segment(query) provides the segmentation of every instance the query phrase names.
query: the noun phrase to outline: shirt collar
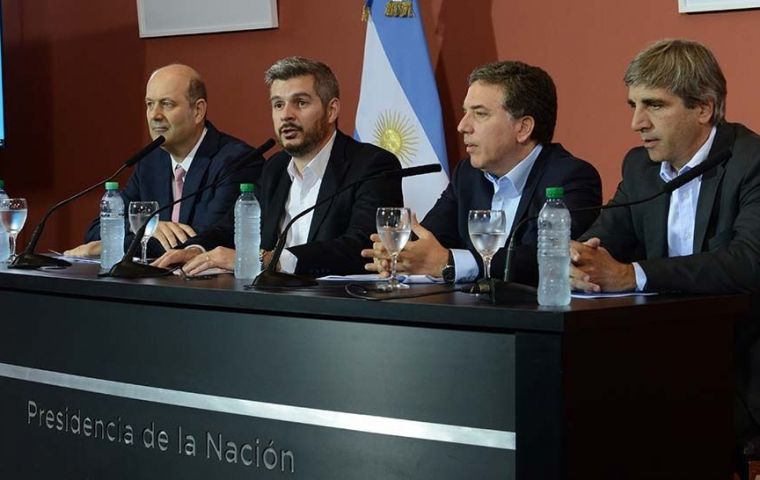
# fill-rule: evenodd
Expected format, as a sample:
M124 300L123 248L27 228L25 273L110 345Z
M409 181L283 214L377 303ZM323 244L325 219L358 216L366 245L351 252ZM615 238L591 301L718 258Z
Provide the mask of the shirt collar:
M540 154L543 148L542 144L537 144L531 152L508 172L500 178L488 172L484 172L485 177L496 187L506 182L512 185L516 194L521 195L527 181L530 172L537 158Z
M287 172L292 182L297 178L302 178L313 177L321 179L324 175L330 156L337 133L337 129L332 135L330 139L311 161L306 165L303 172L303 176L299 173L292 157L287 167Z
M193 148L184 159L180 162L176 160L174 156L170 154L171 159L172 163L172 172L174 172L177 166L181 165L185 172L189 171L190 166L198 150L200 145L204 139L208 130L205 126L201 135L197 142Z
M666 162L662 162L660 166L660 176L665 182L669 182L679 175L690 170L701 163L706 159L711 148L717 131L717 127L713 126L708 138L687 164L685 164L679 171L672 167L670 163Z

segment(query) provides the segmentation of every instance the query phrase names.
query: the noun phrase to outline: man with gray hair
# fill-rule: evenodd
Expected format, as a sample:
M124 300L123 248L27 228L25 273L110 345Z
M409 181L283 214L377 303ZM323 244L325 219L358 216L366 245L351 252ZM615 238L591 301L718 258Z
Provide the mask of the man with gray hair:
M269 90L273 124L278 141L284 151L277 153L266 162L261 178L261 187L257 192L262 211L261 237L264 263L268 264L277 239L285 225L298 214L353 182L384 172L400 169L400 163L393 154L370 144L358 142L336 129L341 103L338 82L330 68L324 63L300 57L290 57L278 61L267 70L265 80ZM364 266L359 251L369 245L369 235L375 230L375 215L378 207L398 207L403 205L400 177L364 182L345 192L298 220L287 234L284 251L277 266L277 270L316 277L332 274L360 273ZM184 249L171 251L156 263L160 266L185 264L183 268L188 274L197 274L215 266L232 270L234 263L234 217L231 211L224 222L215 228L188 241Z
M726 81L717 61L708 48L696 42L675 39L659 41L640 52L629 65L624 77L632 114L631 128L640 135L643 145L630 150L623 161L622 180L611 203L623 203L646 198L660 191L665 183L697 166L708 158L728 153L727 160L666 196L634 206L604 210L593 226L572 247L573 268L571 274L575 288L591 291L640 291L706 293L760 292L760 137L742 125L725 122ZM737 323L737 368L739 372L739 401L736 407L739 444L760 432L754 419L760 419L760 376L751 373L751 365L760 365L760 346L754 344L757 336L756 317Z

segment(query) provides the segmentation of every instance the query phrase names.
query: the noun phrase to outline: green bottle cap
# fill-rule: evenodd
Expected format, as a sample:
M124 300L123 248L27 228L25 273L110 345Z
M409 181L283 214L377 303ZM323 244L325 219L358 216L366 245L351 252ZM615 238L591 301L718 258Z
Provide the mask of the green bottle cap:
M117 190L119 189L119 183L117 182L107 182L105 185L105 189L108 191Z
M248 183L241 183L240 186L240 190L242 193L253 192L254 190L254 184Z
M545 192L547 200L548 199L562 199L564 196L564 191L563 187L548 187Z
M4 189L5 184L3 180L1 178L0 180L0 189Z

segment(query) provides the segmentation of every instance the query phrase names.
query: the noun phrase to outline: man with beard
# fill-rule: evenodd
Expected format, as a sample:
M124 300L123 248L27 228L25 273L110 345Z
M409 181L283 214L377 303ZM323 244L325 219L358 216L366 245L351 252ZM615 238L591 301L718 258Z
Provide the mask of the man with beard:
M145 106L150 135L154 139L163 134L165 141L161 148L153 151L138 164L122 194L126 207L130 201L156 201L162 206L208 185L227 173L236 161L253 151L247 144L216 129L207 119L207 96L205 84L197 71L186 65L173 64L158 69L151 74L146 87ZM243 169L225 182L177 205L172 209L159 214L159 224L149 245L149 255L157 256L216 224L234 203L237 197L239 182L256 182L262 169L259 163ZM101 252L99 219L95 219L87 230L85 244L66 252L68 256L98 256ZM127 246L132 240L132 234L126 236Z
M264 78L269 88L273 122L278 141L285 151L276 154L265 163L261 178L261 188L256 190L262 212L262 253L264 265L268 264L277 239L285 225L297 214L336 192L345 185L382 172L400 169L400 164L393 154L369 144L358 142L336 129L340 106L338 82L330 68L321 62L299 57L290 57L278 61L268 69ZM331 274L362 273L364 263L358 252L370 246L369 236L375 229L376 208L383 206L402 206L401 179L396 178L370 181L350 189L298 220L287 234L286 247L277 266L278 270L316 277ZM162 267L183 263L185 272L194 275L213 267L234 269L234 215L231 210L224 221L211 230L188 241L183 249L173 250L155 263Z

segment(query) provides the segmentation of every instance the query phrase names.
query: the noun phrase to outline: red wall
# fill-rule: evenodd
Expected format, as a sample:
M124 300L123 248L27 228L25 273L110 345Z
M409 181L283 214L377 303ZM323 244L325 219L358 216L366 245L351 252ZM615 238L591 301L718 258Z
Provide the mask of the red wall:
M46 206L100 179L116 169L124 159L148 140L142 106L145 79L155 67L171 62L189 63L204 75L209 88L210 119L221 128L255 145L272 134L263 72L275 59L294 54L319 58L332 66L342 83L341 128L353 132L364 40L364 26L359 20L361 0L279 1L280 28L272 30L141 40L138 35L135 0L2 0L5 52L7 148L0 152L0 178L5 179L10 193L30 200L30 225L39 220ZM608 197L619 179L619 162L624 152L638 141L628 127L629 114L621 78L627 62L642 46L662 37L684 36L702 41L711 46L721 62L729 84L728 118L760 129L753 115L759 102L752 92L760 77L760 64L753 53L760 43L760 10L691 15L677 14L677 0L598 0L468 1L422 0L421 8L442 101L451 163L462 154L461 140L455 131L470 69L480 64L498 59L518 59L543 66L556 79L561 103L556 139L597 166L602 173ZM87 222L96 215L99 192L59 212L50 222L41 246L62 249L79 243ZM32 228L22 233L22 246Z

